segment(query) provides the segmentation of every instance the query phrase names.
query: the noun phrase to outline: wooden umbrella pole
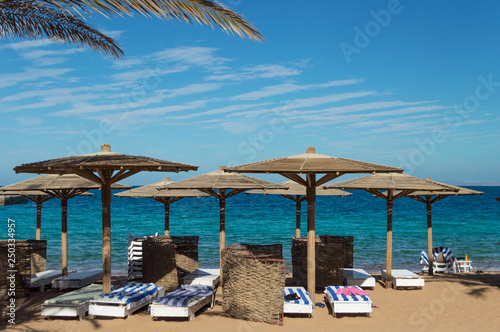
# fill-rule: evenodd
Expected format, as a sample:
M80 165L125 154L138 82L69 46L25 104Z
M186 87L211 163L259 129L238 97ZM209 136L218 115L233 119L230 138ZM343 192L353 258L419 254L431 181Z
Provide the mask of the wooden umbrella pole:
M111 247L110 249L111 240L110 210L111 193L111 189L109 184L103 184L101 188L102 214L102 247L103 269L103 293L107 293L111 291Z
M427 213L427 228L428 244L428 248L429 266L428 273L429 275L433 275L433 255L432 248L433 250L432 237L432 203L428 200L426 201Z
M315 256L315 210L316 188L313 186L315 181L315 174L308 174L308 185L306 188L307 212L307 283L308 291L311 297L313 304L315 301Z
M391 271L392 269L392 229L393 209L393 205L392 190L388 190L387 201L387 241L386 264L386 288L390 288L392 285Z
M165 221L164 234L165 236L169 236L169 219L170 201L169 203L168 199L164 199L164 203Z
M219 255L220 275L221 285L223 285L223 280L222 255L222 251L225 247L225 207L226 205L225 190L219 190L219 200L220 222L220 246Z
M36 240L41 240L41 228L42 210L42 202L39 200L36 201L37 207L37 211L36 230Z
M301 201L298 196L296 202L296 235L295 233L296 238L300 238L300 234L301 216Z
M225 247L225 210L226 202L225 197L221 197L219 200L220 216L220 251L222 251Z
M62 261L62 275L65 276L68 274L68 251L67 228L67 198L63 198L65 199L61 199L61 210L62 226L61 239Z

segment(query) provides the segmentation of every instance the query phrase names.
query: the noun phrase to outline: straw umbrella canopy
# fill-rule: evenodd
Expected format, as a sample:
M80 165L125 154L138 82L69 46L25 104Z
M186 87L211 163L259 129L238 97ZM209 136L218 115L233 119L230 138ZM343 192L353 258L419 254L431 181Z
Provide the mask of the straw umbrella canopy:
M61 203L61 221L62 229L61 233L62 259L62 274L67 275L68 271L67 238L67 201L75 196L84 195L89 189L100 189L97 184L89 180L73 174L66 174L62 175L54 174L48 174L9 185L1 188L3 191L8 192L12 191L20 193L25 192L42 192L53 197L60 199ZM116 183L112 185L112 189L127 189L131 187ZM37 219L37 234L39 231L38 216ZM91 196L90 193L85 196ZM41 220L40 225L41 228Z
M484 193L482 192L466 188L455 186L431 180L429 176L425 180L439 185L450 187L458 191L443 191L439 192L427 191L417 191L407 194L406 197L409 197L415 200L426 204L427 218L428 251L429 261L429 269L428 274L431 275L433 274L433 255L432 251L433 247L432 234L432 204L443 199L447 197L453 196L474 195L481 195Z
M173 190L160 190L158 189L173 183L168 176L162 181L136 188L115 194L115 196L120 197L149 198L150 198L164 204L165 221L164 232L164 236L169 236L169 218L170 204L187 197L208 197L209 195L198 190L181 189Z
M295 237L300 238L301 211L301 203L306 200L306 191L305 187L291 180L290 180L279 183L279 184L289 188L286 190L282 189L278 189L262 190L258 189L247 191L246 194L280 195L281 196L291 200L296 203L296 230ZM326 189L322 187L318 187L316 190L316 196L337 196L342 197L351 195L351 193L342 190L336 189Z
M220 166L219 170L207 173L170 184L162 188L167 190L178 189L196 189L216 198L219 200L220 224L220 252L225 246L225 213L226 199L250 189L260 189L264 190L273 189L284 189L286 188L278 184L262 180L252 177L240 174L223 172L224 166Z
M18 173L76 174L93 182L98 184L101 190L102 212L102 231L103 245L102 249L103 261L103 293L111 292L111 256L110 252L111 232L111 227L110 223L111 219L110 209L111 195L111 185L126 178L142 171L178 172L182 171L197 170L197 166L147 157L130 155L112 152L110 144L101 144L101 152L78 156L74 156L61 158L21 165L13 169Z
M24 191L26 190L18 191L1 191L4 189L0 187L0 195L19 195L28 199L36 203L37 216L36 227L36 235L35 239L40 241L41 237L41 229L42 211L42 207L43 203L51 199L55 198L55 196L46 193L42 191Z
M228 172L249 173L276 173L281 175L300 184L306 188L307 213L307 227L308 231L307 248L308 290L314 302L315 294L315 207L316 193L315 189L342 175L352 173L395 172L403 172L403 169L399 168L342 158L338 158L325 155L317 154L314 147L308 147L305 154L278 158L246 164L231 167L226 169ZM300 176L303 174L307 175L305 179ZM320 174L324 174L321 178L316 178Z
M451 187L428 181L408 175L399 173L389 173L387 174L376 174L346 181L340 182L327 186L327 188L354 189L361 189L373 194L375 196L383 198L387 201L387 239L386 262L386 288L391 287L392 283L391 277L392 259L392 232L393 210L393 201L397 199L418 191L444 191L442 192L459 191Z

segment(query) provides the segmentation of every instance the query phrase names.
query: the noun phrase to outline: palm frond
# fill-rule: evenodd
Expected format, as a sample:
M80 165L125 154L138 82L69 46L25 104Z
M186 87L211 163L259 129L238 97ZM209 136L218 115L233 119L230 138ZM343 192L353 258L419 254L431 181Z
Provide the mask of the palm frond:
M189 23L195 23L208 26L212 28L217 27L229 34L236 34L241 37L250 39L259 42L264 41L264 37L253 25L246 21L242 15L233 11L213 0L101 0L44 0L60 7L63 10L70 14L75 12L81 16L93 12L106 16L106 14L117 16L123 16L123 14L131 16L135 13L150 17L151 16L171 20L177 20Z
M73 44L79 47L89 47L95 51L109 55L117 59L121 59L124 53L115 40L101 33L91 26L76 17L69 15L58 7L48 5L42 1L32 1L8 0L0 2L0 39L6 39L10 38L15 39L23 38L32 39L41 39L46 38L65 43Z

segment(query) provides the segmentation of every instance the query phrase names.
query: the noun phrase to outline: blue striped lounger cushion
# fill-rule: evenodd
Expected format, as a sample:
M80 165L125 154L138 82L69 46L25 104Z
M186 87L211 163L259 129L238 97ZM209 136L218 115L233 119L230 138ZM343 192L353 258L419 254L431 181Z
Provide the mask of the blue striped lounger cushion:
M312 303L311 299L308 293L301 287L286 287L284 293L285 297L286 296L293 293L297 294L300 299L290 300L285 299L285 302L290 303L307 305L311 305Z
M213 292L213 288L209 286L201 285L182 285L179 289L167 294L153 302L153 305L164 305L182 307L187 307L205 297L212 296Z
M104 295L98 296L93 299L93 302L107 302L117 304L126 304L127 308L135 307L148 302L155 297L158 292L158 287L153 283L145 283L127 282L125 285Z

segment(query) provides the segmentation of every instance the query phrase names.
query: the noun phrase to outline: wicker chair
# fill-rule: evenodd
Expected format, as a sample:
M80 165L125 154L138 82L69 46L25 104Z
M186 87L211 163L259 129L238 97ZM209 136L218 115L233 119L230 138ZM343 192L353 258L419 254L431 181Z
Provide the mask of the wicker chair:
M223 310L232 316L237 318L280 325L283 323L283 308L284 298L283 291L285 286L286 268L286 261L282 259L282 245L257 246L242 244L234 244L222 250L221 254L223 274Z
M353 250L354 248L352 236L337 236L323 235L315 237L316 273L316 290L323 290L328 286L343 284L343 277L342 268L353 268ZM292 255L293 277L299 286L307 287L307 237L292 239Z

